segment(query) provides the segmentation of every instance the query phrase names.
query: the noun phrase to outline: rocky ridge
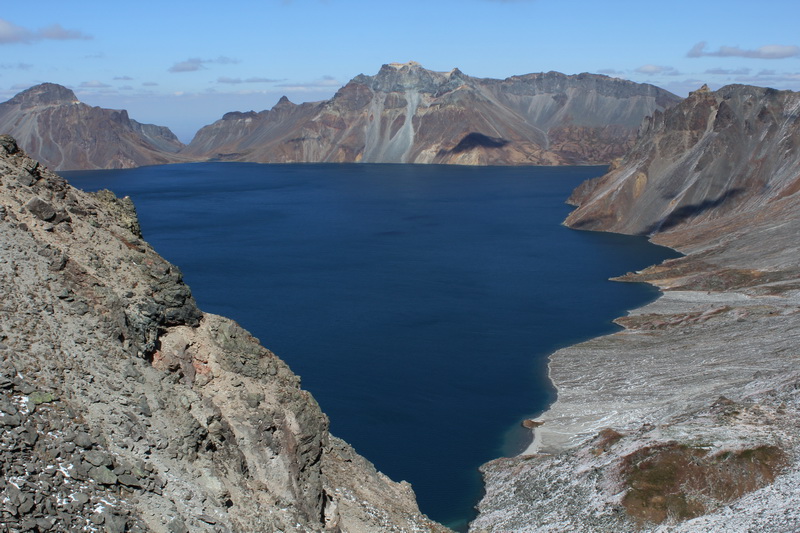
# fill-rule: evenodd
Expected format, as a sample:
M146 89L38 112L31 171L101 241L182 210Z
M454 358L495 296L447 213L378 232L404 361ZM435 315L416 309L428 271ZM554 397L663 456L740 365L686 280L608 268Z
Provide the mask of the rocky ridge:
M358 75L338 91L332 100L296 105L284 98L270 111L226 114L221 120L201 129L183 152L190 157L257 162L353 162L469 164L476 165L505 164L603 164L623 154L631 146L643 118L677 103L681 99L657 87L591 74L569 76L554 72L516 76L502 80L469 77L457 69L447 72L434 72L413 63L384 65L376 76Z
M89 106L80 102L71 90L53 83L43 83L21 92L9 100L0 104L0 132L14 136L19 144L34 158L54 170L84 170L114 168L128 168L146 165L173 163L187 160L177 154L184 146L168 128L149 124L142 124L130 118L126 110L113 110Z
M389 480L343 442L329 435L327 418L286 365L234 322L199 311L178 269L161 258L142 238L132 203L106 191L91 195L77 190L20 151L12 137L0 135L0 286L4 287L0 306L0 522L7 531L154 531L158 532L233 531L445 531L419 513L410 485Z
M704 87L677 106L650 118L632 151L614 165L606 175L580 186L570 199L577 207L565 222L576 228L649 235L654 242L671 246L687 255L619 279L652 283L665 292L658 300L617 320L625 330L556 352L551 358L550 375L558 389L558 400L538 420L535 445L520 457L495 461L483 467L487 488L473 531L713 531L795 531L800 529L800 357L797 340L800 330L800 251L795 241L800 227L800 154L800 94L747 86L727 86L713 93Z

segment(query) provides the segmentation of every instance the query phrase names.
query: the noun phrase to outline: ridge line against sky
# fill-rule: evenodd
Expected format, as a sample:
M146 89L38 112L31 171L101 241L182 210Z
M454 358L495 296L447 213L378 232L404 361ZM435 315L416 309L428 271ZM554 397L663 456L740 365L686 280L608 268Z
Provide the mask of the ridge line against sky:
M800 37L795 26L800 17L800 2L785 0L744 1L740 0L675 1L665 5L626 0L455 0L384 2L345 0L229 0L224 5L210 1L111 3L89 0L69 3L41 0L33 8L0 13L0 102L38 83L51 82L67 86L86 104L128 110L137 121L168 126L186 143L200 127L218 120L225 112L270 109L284 94L296 103L326 99L358 73L375 74L384 63L414 60L431 70L448 71L456 67L469 76L498 78L553 70L569 74L593 72L657 85L682 96L706 83L713 89L733 82L800 90Z

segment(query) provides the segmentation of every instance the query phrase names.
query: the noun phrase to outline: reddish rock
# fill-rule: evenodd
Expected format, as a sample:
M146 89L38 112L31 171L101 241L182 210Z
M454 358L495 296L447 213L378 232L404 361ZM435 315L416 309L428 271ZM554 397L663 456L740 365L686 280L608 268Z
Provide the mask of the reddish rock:
M0 132L14 136L21 147L33 157L53 170L68 170L114 168L127 168L145 165L169 163L184 160L176 153L184 146L168 128L138 122L129 118L126 110L113 110L89 106L80 102L72 91L57 84L43 83L20 93L0 105Z

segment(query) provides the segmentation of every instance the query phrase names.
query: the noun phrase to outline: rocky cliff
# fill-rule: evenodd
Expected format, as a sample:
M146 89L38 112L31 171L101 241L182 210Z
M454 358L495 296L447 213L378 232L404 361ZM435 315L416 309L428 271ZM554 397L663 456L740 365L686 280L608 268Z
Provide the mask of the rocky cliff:
M7 531L154 531L158 532L389 531L431 531L444 530L419 513L410 485L389 480L346 444L328 434L328 419L286 365L234 322L199 311L178 269L161 258L142 238L132 203L106 191L91 195L75 189L20 151L12 137L0 136L0 365L0 522Z
M580 186L570 199L577 207L566 223L576 228L646 235L687 255L621 278L625 281L647 281L665 291L659 300L617 320L625 330L556 352L551 358L550 375L558 389L557 402L539 418L535 444L523 456L495 461L483 467L487 488L474 531L616 531L640 529L658 531L800 531L800 282L800 249L797 244L800 221L800 93L733 85L714 92L701 88L680 104L650 119L633 149L604 176Z
M11 99L0 104L0 132L12 135L31 156L54 170L81 170L115 168L127 168L145 165L172 163L185 160L176 153L184 146L168 128L139 123L129 118L126 111L92 107L80 102L72 91L57 84L43 83L20 93Z
M201 129L183 153L190 157L259 162L339 162L489 164L605 164L629 149L643 118L677 103L681 99L657 87L591 74L569 76L558 73L531 74L499 80L469 77L457 69L447 72L433 72L413 63L384 65L376 76L359 75L341 88L331 100L311 104L295 105L284 98L270 111L226 114L220 121Z

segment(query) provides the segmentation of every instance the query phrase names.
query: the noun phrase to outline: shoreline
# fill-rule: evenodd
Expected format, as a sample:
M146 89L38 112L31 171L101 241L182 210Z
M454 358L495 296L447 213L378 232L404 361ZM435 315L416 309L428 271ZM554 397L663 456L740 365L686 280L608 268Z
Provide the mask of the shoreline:
M556 399L538 416L530 420L541 424L531 429L531 442L518 456L538 455L541 451L547 435L551 433L563 436L566 432L551 431L546 422L551 419L548 415L558 409L561 395L561 391L552 374L555 357L561 352L601 338L623 334L629 329L619 321L661 300L665 295L664 289L657 284L642 280L633 280L634 283L640 283L648 285L658 290L658 296L653 300L641 306L627 310L623 317L614 317L613 322L622 327L621 331L598 336L557 350L548 355L547 375L555 392ZM608 278L610 282L627 283L632 281L621 278L632 274ZM570 446L562 446L543 453L554 454ZM673 259L666 259L656 265L649 265L644 270L657 267ZM572 438L576 437L583 432L575 432ZM673 248L667 247L676 252L681 253L680 251ZM647 241L655 245L650 237ZM638 271L632 275L638 275L643 271ZM568 437L568 441L573 440Z
M662 294L653 302L632 310L615 321L625 329L552 352L547 372L558 394L556 401L535 420L545 424L532 430L533 442L523 453L511 458L492 460L481 467L486 492L470 531L498 531L530 528L530 516L537 516L536 523L557 523L580 529L599 507L617 511L602 518L604 528L626 530L635 527L631 517L621 510L626 474L619 470L631 456L672 443L690 450L697 446L710 457L738 450L785 449L787 455L800 455L795 426L800 413L795 391L800 379L800 358L794 341L800 334L800 288L787 281L766 289L680 290L670 268L697 260L690 254L677 260L670 260L632 276L658 287ZM788 462L779 479L743 496L761 504L734 519L746 524L759 523L759 507L773 520L789 507L800 508L800 497L790 480L800 475L798 465ZM723 508L698 517L698 524L729 524ZM709 527L688 522L681 531L706 531ZM525 493L525 497L513 499L507 495ZM741 480L723 483L746 483L747 476ZM734 413L720 419L719 412Z
M660 298L615 320L624 330L552 353L548 372L560 395L541 419L539 454L491 462L482 467L486 490L473 531L547 530L604 531L800 531L800 400L800 295L798 185L800 126L800 94L735 84L712 92L705 86L674 107L647 120L633 149L604 176L578 187L568 201L576 207L564 224L586 230L651 235L650 241L679 250L684 256L617 279L648 282L662 290Z

